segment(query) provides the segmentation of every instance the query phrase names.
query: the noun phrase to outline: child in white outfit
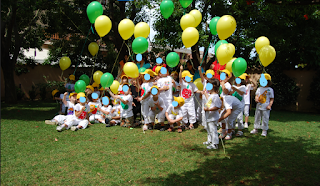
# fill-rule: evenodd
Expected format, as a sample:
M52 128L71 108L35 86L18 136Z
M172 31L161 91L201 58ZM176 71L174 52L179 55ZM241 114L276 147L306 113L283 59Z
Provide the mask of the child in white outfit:
M167 109L165 114L169 124L170 124L170 126L168 130L168 132L172 132L174 128L174 123L177 123L178 127L178 130L177 130L180 134L182 131L182 129L180 125L180 121L182 121L183 117L182 111L181 108L184 104L184 99L181 97L174 97L174 102L175 100L178 104L176 106L170 105L169 106Z
M257 103L255 115L255 118L254 129L249 133L254 134L258 133L258 129L261 128L262 130L262 136L267 136L268 125L269 121L270 113L271 108L274 101L274 92L272 88L270 87L271 83L271 76L268 74L264 74L264 75L268 82L267 86L263 87L259 87L256 92L255 100ZM260 123L262 118L262 126Z
M74 107L75 113L74 111L74 116L72 120L68 120L65 122L69 125L73 125L71 128L72 131L76 131L79 129L85 129L91 123L88 121L89 117L88 113L90 112L90 108L88 104L84 101L85 102L80 102L80 97L84 97L86 99L85 95L82 93L83 94L79 94L81 93L77 94L77 100L79 103Z
M165 107L166 109L165 103L161 97L158 95L160 94L159 87L155 86L152 86L150 90L151 92L154 87L157 91L157 93L153 95L152 96L149 101L149 108L148 119L149 123L145 124L148 125L149 125L149 131L151 128L152 130L154 125L156 114L157 116L157 118L161 125L160 131L164 131L165 129L164 123L165 117ZM148 129L147 126L144 126L144 130L147 129ZM150 123L152 124L150 126L149 122Z

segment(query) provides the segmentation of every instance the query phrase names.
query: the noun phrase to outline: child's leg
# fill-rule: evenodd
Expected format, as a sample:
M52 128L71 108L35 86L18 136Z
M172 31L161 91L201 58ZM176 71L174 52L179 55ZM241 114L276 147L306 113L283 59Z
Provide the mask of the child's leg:
M237 117L238 125L238 131L242 131L243 127L244 129L243 120L243 111L241 111Z
M185 104L181 107L182 115L183 119L182 120L183 123L188 123L188 108L187 104Z
M195 108L194 104L188 104L187 110L188 110L189 121L190 125L189 127L190 129L194 129L194 125L193 125L196 121L196 117Z
M246 104L244 108L245 122L245 124L248 124L249 112L249 110L250 104Z
M207 141L203 143L209 145L210 144L212 140L211 136L212 128L209 127L211 126L209 126L211 122L206 122L205 125L207 132Z
M258 109L256 109L255 116L254 129L256 129L256 130L260 128L260 124L262 116L262 111Z
M210 129L210 141L211 143L216 145L219 144L219 141L217 129L217 123L215 122L209 122L208 126Z
M270 114L270 110L263 110L262 113L262 124L261 129L267 131L268 129L268 125Z
M92 114L89 118L90 123L95 124L95 114Z
M78 125L79 130L80 129L83 129L87 128L89 121L85 119L81 121L80 121Z
M149 123L148 118L149 106L146 104L142 104L141 106L141 110L143 118L144 118L144 122L145 124Z
M132 115L131 117L129 117L125 119L125 123L128 128L133 127L134 127L133 123L134 125L133 117Z

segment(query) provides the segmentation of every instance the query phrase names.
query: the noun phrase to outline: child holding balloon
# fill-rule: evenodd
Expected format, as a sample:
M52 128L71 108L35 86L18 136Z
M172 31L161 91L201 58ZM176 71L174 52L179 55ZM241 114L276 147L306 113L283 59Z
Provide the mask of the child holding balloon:
M206 129L208 134L207 139L208 140L202 144L208 145L207 148L210 149L218 149L219 140L218 135L217 128L219 117L219 110L221 107L222 103L219 97L219 90L220 84L219 80L215 79L209 79L207 84L206 87L206 91L203 91L203 92L205 103L204 112L205 110L205 119Z
M260 85L263 87L259 87L256 92L255 100L257 103L255 115L255 118L254 129L249 133L254 134L258 133L258 129L261 128L262 132L261 136L267 136L268 124L270 115L270 111L274 101L274 92L272 88L269 86L273 83L271 83L271 77L270 75L265 73L266 74L262 74L260 80ZM260 124L262 119L262 125Z

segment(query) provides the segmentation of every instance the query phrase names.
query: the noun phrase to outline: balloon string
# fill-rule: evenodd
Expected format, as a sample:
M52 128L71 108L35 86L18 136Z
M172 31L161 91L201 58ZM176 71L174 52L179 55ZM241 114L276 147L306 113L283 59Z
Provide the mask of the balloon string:
M210 46L211 42L213 39L209 42L209 44L205 53L203 56L202 61L201 61L200 65L201 67L204 60L205 56L206 56ZM199 71L199 73L200 73L200 72Z
M115 66L117 63L118 58L120 54L123 47L124 42L125 43L124 39L123 42L119 52L118 53L113 66L111 71L111 75L113 71Z
M61 74L61 78L63 81L63 77L64 69Z
M98 52L99 54L102 39L100 36L99 45L99 49L97 53L94 57L94 64L92 70L90 78L91 76L90 81L91 83L92 81L93 75L96 61L97 60Z
M90 32L90 29L92 28L89 28L88 34L87 34L84 45L83 44L82 50L80 54L80 58L81 57L85 46L88 38L88 36ZM75 67L75 69L73 74L74 76L77 69L78 65L80 61L79 59Z
M187 14L186 13L186 8L184 8L184 12L183 15Z

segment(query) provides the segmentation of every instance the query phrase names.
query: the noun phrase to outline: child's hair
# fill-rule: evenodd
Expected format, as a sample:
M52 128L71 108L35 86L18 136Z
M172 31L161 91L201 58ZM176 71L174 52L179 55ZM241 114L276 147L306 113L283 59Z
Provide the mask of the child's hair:
M93 102L92 95L93 94L89 94L88 93L87 98L89 102Z
M246 82L246 80L242 79L241 79L241 83L239 84L244 85L248 84Z
M272 86L272 81L268 80L267 79L268 83L267 85L268 87Z
M210 79L209 78L208 83L211 83L213 86L214 93L215 92L219 93L218 92L220 87L220 83L219 80L214 78L215 79Z

